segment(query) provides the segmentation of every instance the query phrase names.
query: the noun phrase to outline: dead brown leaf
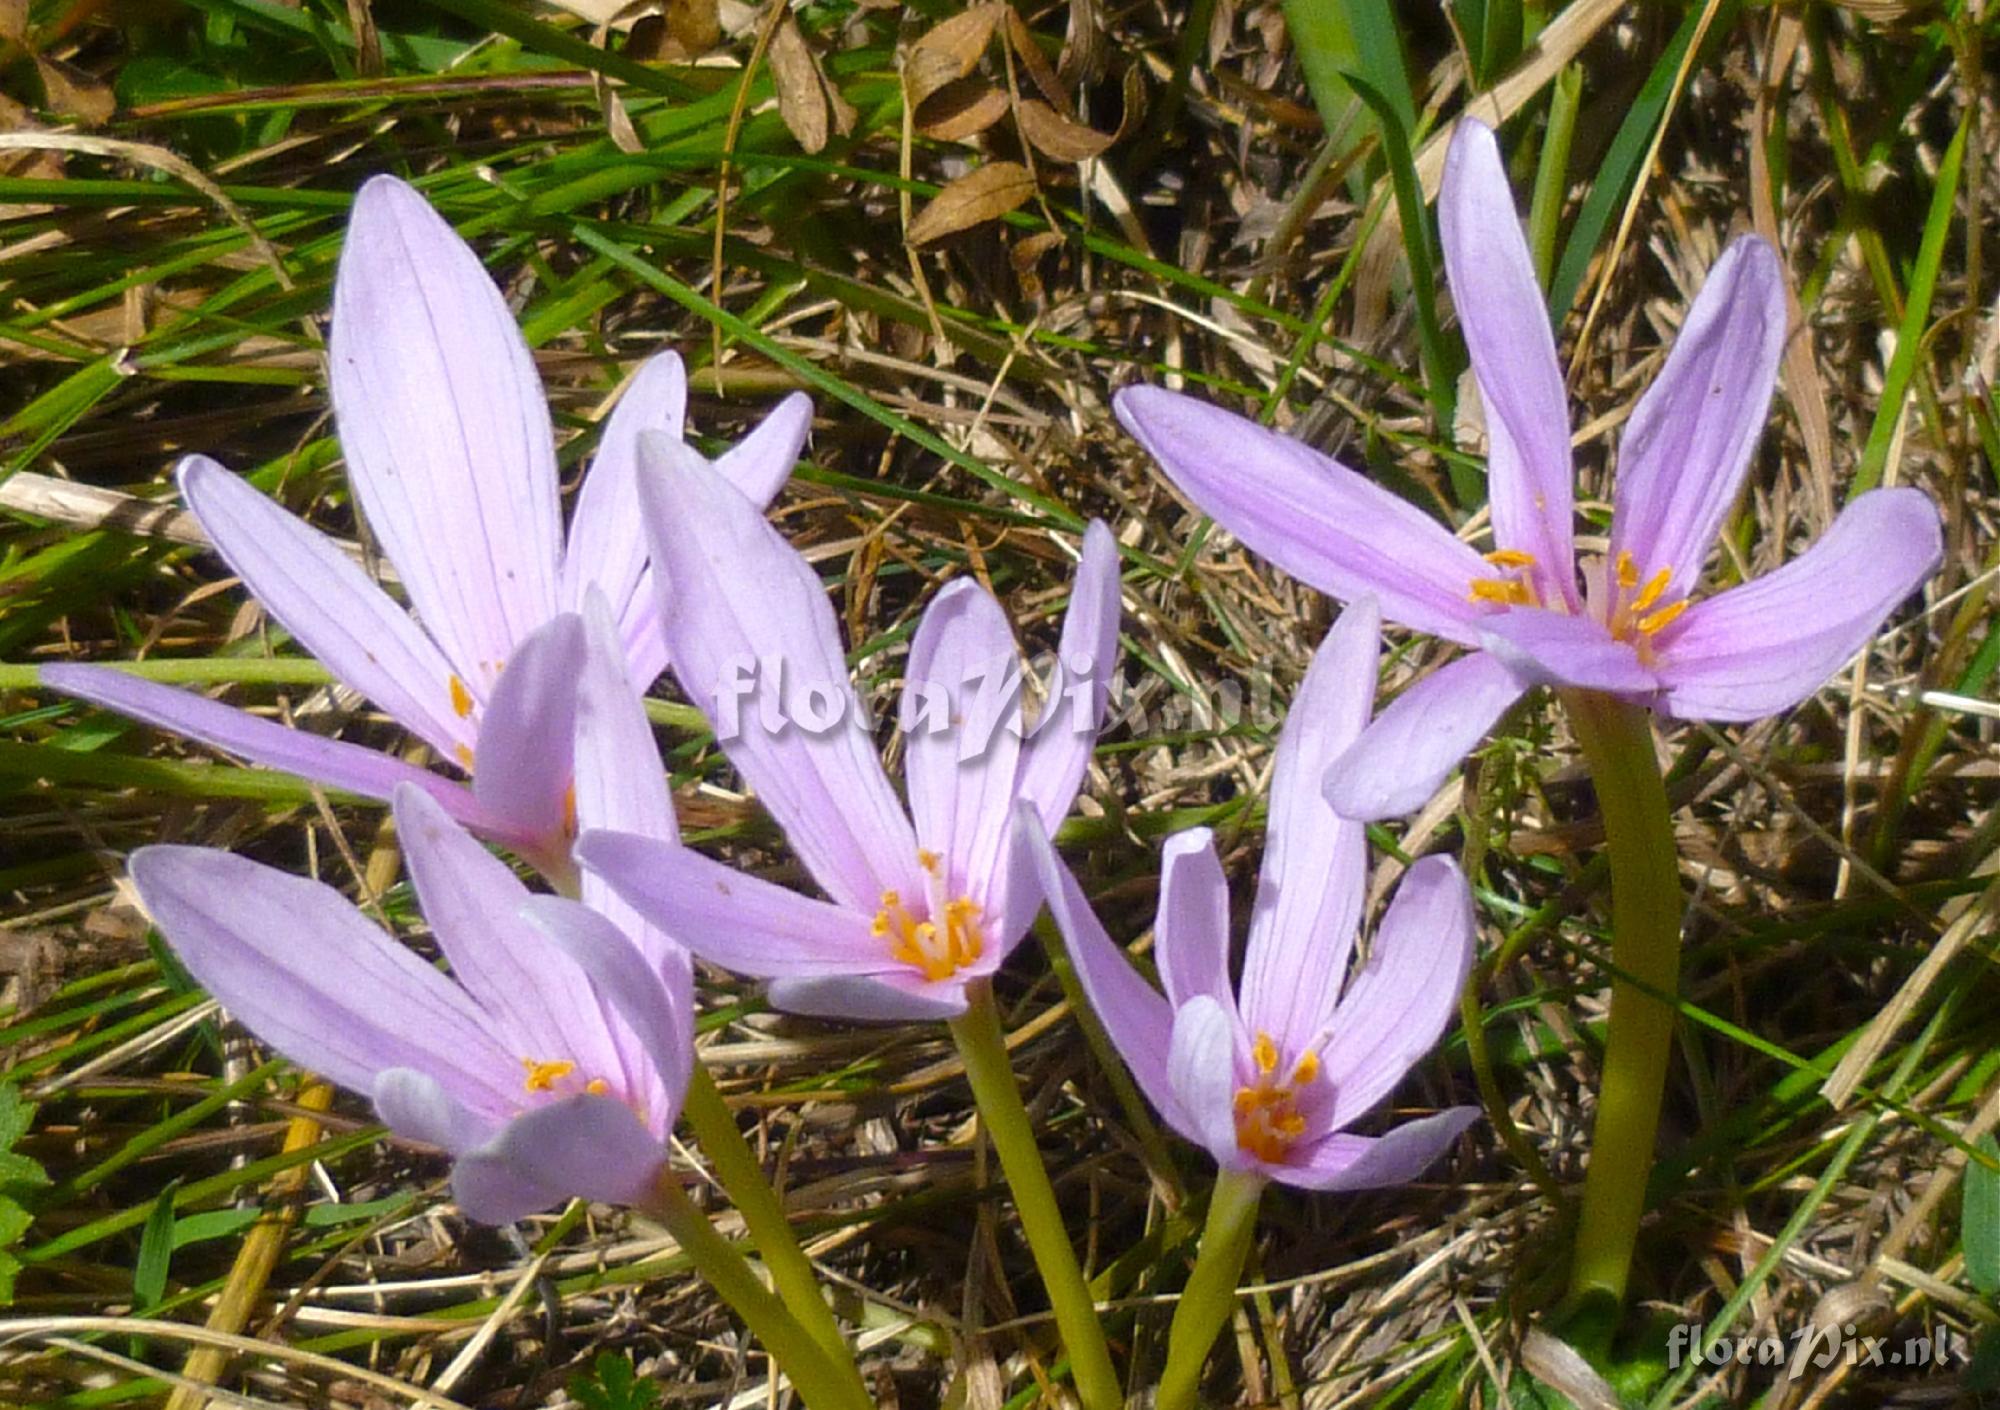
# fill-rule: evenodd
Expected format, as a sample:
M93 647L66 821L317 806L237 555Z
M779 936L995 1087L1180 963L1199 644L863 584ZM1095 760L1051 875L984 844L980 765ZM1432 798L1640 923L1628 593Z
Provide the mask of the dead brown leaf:
M937 88L915 111L915 126L926 136L936 140L959 141L983 131L1005 116L1010 104L1006 92L978 76L969 76Z
M949 183L909 222L908 241L914 245L924 244L1003 216L1030 198L1036 187L1032 176L1025 166L1011 161L993 161Z
M1045 100L1062 116L1068 117L1070 113L1068 97L1054 70L1043 53L1033 33L1018 13L1009 7L1006 12L1006 38L1015 56Z
M57 114L91 126L106 122L115 111L116 103L111 87L84 71L61 61L37 56L35 62L44 84L48 107Z
M930 29L911 46L904 63L904 87L913 110L921 107L925 99L946 85L969 75L984 52L1004 12L1011 13L1005 4L994 1L973 6Z
M810 154L820 152L827 144L829 125L826 97L817 62L792 16L786 12L773 34L767 56L777 90L781 117L804 151Z
M0 40L21 43L25 41L29 18L28 0L0 0Z
M680 56L690 59L700 57L716 47L722 37L718 0L665 0L664 19L668 38L682 51Z
M1022 136L1038 150L1059 161L1078 162L1098 156L1112 144L1113 137L1063 117L1048 105L1036 99L1024 99L1015 110Z

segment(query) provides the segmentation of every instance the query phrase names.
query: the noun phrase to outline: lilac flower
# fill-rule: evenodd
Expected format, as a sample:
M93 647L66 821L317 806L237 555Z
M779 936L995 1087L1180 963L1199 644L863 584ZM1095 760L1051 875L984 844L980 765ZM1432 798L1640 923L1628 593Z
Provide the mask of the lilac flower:
M666 437L647 437L641 486L654 562L672 585L662 614L674 671L688 697L708 714L727 755L779 824L804 866L830 899L812 899L681 848L609 830L582 834L577 860L699 957L741 973L771 979L771 1002L793 1012L867 1019L950 1017L966 1010L966 984L991 974L1022 936L1039 904L1014 861L1011 816L1016 799L1026 799L1052 829L1067 815L1087 765L1117 647L1117 549L1103 525L1090 526L1060 643L1061 668L1039 727L1024 741L1018 728L1017 647L1005 614L989 593L967 578L946 585L927 610L911 645L904 699L908 812L884 773L842 653L834 615L819 576L747 500L697 457Z
M691 976L686 954L615 906L604 912L554 896L534 896L424 791L405 783L395 789L393 809L418 900L455 975L449 979L380 930L334 890L221 851L163 844L134 852L129 869L143 902L190 971L250 1029L280 1052L343 1086L370 1093L382 1118L397 1134L441 1147L457 1157L453 1189L468 1217L505 1223L573 1196L629 1204L645 1199L657 1180L693 1061ZM576 684L579 816L673 838L674 820L642 708L628 681L608 605L594 593L586 604L588 646Z
M1866 643L1888 613L1930 573L1942 555L1938 513L1928 497L1914 488L1875 489L1854 499L1820 542L1771 575L1696 602L1692 597L1706 553L1736 498L1765 418L1787 330L1783 275L1775 252L1754 235L1735 240L1710 273L1658 378L1635 408L1622 442L1608 557L1575 567L1569 423L1554 341L1492 132L1466 119L1449 152L1439 206L1445 260L1487 416L1494 551L1481 555L1417 508L1294 440L1184 396L1137 386L1117 397L1117 415L1192 500L1251 548L1294 575L1342 601L1372 592L1393 621L1477 649L1403 693L1345 759L1329 784L1342 811L1369 819L1417 808L1511 702L1538 682L1603 692L1682 718L1740 722L1780 712L1803 700Z
M1379 617L1370 598L1348 608L1327 635L1289 712L1274 765L1266 847L1240 986L1231 991L1228 885L1206 827L1179 832L1166 843L1153 945L1165 996L1143 981L1096 918L1078 884L1050 843L1042 820L1024 812L1019 828L1091 1005L1144 1093L1176 1132L1207 1149L1221 1167L1312 1189L1359 1189L1410 1181L1480 1114L1462 1106L1398 1126L1379 1139L1350 1134L1344 1129L1385 1097L1437 1040L1453 1010L1473 955L1470 889L1450 859L1434 855L1416 862L1403 879L1365 962L1346 977L1366 886L1363 825L1337 816L1322 795L1320 779L1366 724L1373 692Z
M43 683L256 761L371 797L387 797L403 782L426 790L460 820L559 873L567 864L568 756L534 741L567 735L562 695L574 680L581 638L553 623L597 587L615 613L632 684L643 691L664 667L664 645L637 519L636 444L642 432L681 436L686 386L680 359L666 352L639 370L609 419L565 544L551 423L530 350L477 256L410 186L384 175L360 189L335 281L330 361L334 409L354 494L408 594L415 620L329 540L211 459L191 455L175 471L183 495L225 560L276 619L343 682L375 703L473 779L469 789L373 750L292 730L202 697L98 666L46 666ZM795 393L717 466L759 506L769 501L788 477L810 423L810 402Z

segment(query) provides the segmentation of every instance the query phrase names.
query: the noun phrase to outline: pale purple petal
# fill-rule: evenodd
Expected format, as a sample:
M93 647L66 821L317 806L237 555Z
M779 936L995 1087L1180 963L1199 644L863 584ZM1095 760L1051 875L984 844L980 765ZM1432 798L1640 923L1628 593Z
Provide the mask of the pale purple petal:
M1373 593L1386 617L1416 630L1472 646L1484 610L1468 597L1471 582L1495 575L1491 565L1422 510L1298 441L1190 397L1142 385L1122 390L1113 401L1118 417L1188 498L1260 556L1343 603Z
M220 554L272 616L335 675L445 755L474 742L476 732L468 716L457 713L450 687L452 669L431 639L349 557L324 536L213 460L195 455L182 461L175 472L181 492Z
M575 732L576 689L585 654L583 625L577 615L565 613L548 621L525 640L500 677L482 719L472 784L475 797L491 814L508 819L516 833L539 841L528 850L538 866L567 857Z
M1938 511L1926 493L1911 487L1872 490L1852 501L1818 542L1778 570L1698 603L1661 634L1659 674L1665 687L1662 709L1674 718L1743 721L1783 712L1811 694L1868 642L1891 611L1920 586L1941 560L1942 542Z
M1104 716L1118 661L1121 580L1118 547L1108 527L1094 519L1087 528L1058 647L1058 662L1044 706L1021 756L1019 794L1035 803L1046 830L1055 831L1069 813L1082 782Z
M466 1217L479 1222L504 1225L574 1197L615 1205L645 1204L665 1170L666 1150L626 1106L610 1097L584 1094L536 1108L510 1122L490 1143L459 1158L453 1172L453 1193Z
M714 462L716 470L761 511L768 506L790 479L811 428L813 408L810 398L802 392L793 392L780 401L744 438L722 453Z
M638 440L641 432L655 432L679 439L683 434L686 393L685 371L680 357L669 350L650 359L631 377L607 420L594 458L578 493L563 562L562 605L568 611L582 611L590 587L601 589L623 632L632 685L643 692L666 665L665 642L659 635L656 606L641 586L648 559L637 489Z
M673 586L662 607L674 670L690 700L709 716L723 749L778 823L807 869L837 902L872 914L884 892L921 893L914 832L885 774L851 683L832 608L817 573L736 489L698 454L664 437L642 438L641 491L653 559Z
M351 1090L370 1092L379 1072L405 1066L430 1074L457 1100L490 1117L510 1110L515 1062L490 1036L486 1018L463 990L376 927L332 888L221 851L183 846L150 846L132 853L127 867L143 904L188 970L254 1034L290 1059Z
M1463 119L1448 149L1437 208L1447 277L1484 405L1489 440L1488 493L1495 543L1500 548L1529 553L1537 560L1529 572L1544 601L1578 606L1573 543L1573 474L1566 393L1547 311L1493 132L1475 120Z
M495 1136L507 1118L479 1114L453 1097L438 1081L426 1073L409 1068L396 1067L382 1070L373 1081L372 1102L378 1117L400 1138L420 1142L457 1154L484 1144Z
M1614 564L1622 553L1631 553L1638 583L1645 584L1662 570L1671 573L1664 600L1683 598L1695 587L1705 558L1738 491L1765 422L1787 333L1788 313L1783 270L1775 251L1760 237L1745 234L1726 249L1692 305L1663 369L1633 410L1618 453L1610 547Z
M528 840L511 829L508 821L481 807L469 789L382 752L343 741L330 739L265 719L191 691L154 682L117 668L77 664L41 666L38 676L42 685L261 764L357 795L386 801L400 784L421 787L464 824L511 845Z
M810 898L712 860L685 846L633 834L598 830L583 834L575 850L582 865L602 877L625 901L700 957L731 971L758 977L872 974L900 967L888 952L888 942L871 933L871 915Z
M1001 899L1020 744L1015 722L1021 698L1018 650L1008 618L991 594L969 577L949 583L927 608L912 639L903 694L901 722L906 741L905 776L917 844L942 859L950 896L968 895L988 906Z
M1431 855L1416 862L1402 880L1377 933L1366 963L1355 971L1330 1022L1328 1038L1321 1050L1325 1076L1336 1096L1327 1124L1334 1128L1346 1126L1382 1099L1434 1045L1457 1008L1461 989L1472 962L1475 934L1470 889L1450 858Z
M1365 828L1337 814L1323 796L1326 772L1354 742L1367 723L1377 680L1379 619L1372 599L1364 598L1347 608L1325 635L1286 717L1273 768L1265 853L1252 914L1241 987L1241 1011L1248 1031L1267 1033L1284 1053L1296 1055L1317 1037L1335 1003L1351 951L1365 890Z
M1143 1094L1170 1124L1188 1139L1199 1142L1201 1135L1182 1109L1169 1079L1168 1058L1174 1013L1167 1000L1140 977L1120 948L1104 930L1078 883L1052 847L1032 805L1024 801L1016 810L1023 852L1032 858L1053 917L1091 1008Z
M967 1011L965 985L969 972L963 969L950 980L931 982L913 971L888 972L875 976L782 977L771 980L767 993L771 1005L782 1011L798 1015L863 1022L927 1022L950 1019Z
M1230 971L1229 897L1227 880L1213 846L1213 836L1208 828L1192 828L1169 837L1163 847L1159 897L1155 925L1154 954L1168 1002L1176 1008L1203 993L1233 1009L1236 1001Z
M1645 665L1632 643L1614 638L1604 624L1593 617L1567 615L1542 609L1521 607L1491 616L1483 623L1482 645L1524 681L1649 699L1660 683L1656 673Z
M1197 995L1173 1013L1168 1061L1168 1081L1179 1109L1192 1128L1184 1133L1208 1150L1220 1165L1234 1169L1245 1165L1248 1159L1238 1146L1233 1106L1239 1038L1237 1020L1222 1003L1207 995Z
M1477 746L1493 723L1529 686L1504 663L1487 652L1476 652L1438 669L1403 692L1332 765L1325 782L1327 801L1343 816L1364 822L1412 814L1427 802L1468 752Z
M414 189L393 177L377 176L357 194L335 281L329 363L337 428L349 474L371 528L397 570L423 624L474 692L482 694L524 638L557 610L561 548L559 495L550 421L535 364L507 306L477 257Z
M1295 1187L1320 1191L1348 1191L1379 1188L1407 1183L1421 1176L1482 1113L1479 1106L1461 1106L1402 1124L1377 1139L1337 1132L1297 1153L1297 1164L1261 1164L1261 1170L1272 1178Z

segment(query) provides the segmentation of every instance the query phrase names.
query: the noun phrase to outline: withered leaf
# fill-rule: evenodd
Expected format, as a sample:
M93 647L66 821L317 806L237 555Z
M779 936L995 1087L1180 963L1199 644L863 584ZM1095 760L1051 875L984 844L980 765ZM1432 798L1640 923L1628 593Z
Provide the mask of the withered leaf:
M976 76L969 76L945 85L934 92L915 111L915 125L926 137L946 141L963 140L991 126L1005 115L1010 102L1005 91Z
M116 102L110 87L86 72L63 62L37 56L35 62L43 82L49 109L61 115L89 125L100 124L109 119L115 110Z
M926 98L950 82L966 77L978 62L1008 6L996 0L972 6L932 28L913 44L905 59L904 80L907 98L913 109L921 106Z
M1112 144L1113 137L1062 117L1046 104L1036 99L1024 99L1015 111L1022 135L1037 149L1060 161L1077 162L1098 156Z
M1045 100L1062 116L1070 115L1067 95L1030 29L1018 13L1009 7L1006 13L1006 37L1015 56Z
M681 52L681 57L692 59L706 54L720 42L722 34L719 12L719 0L665 0L664 15L668 38Z
M988 163L946 185L911 221L908 233L909 243L919 245L971 228L1012 211L1032 196L1036 187L1027 167L1015 162L997 161Z
M29 18L28 0L0 0L0 40L19 43L25 39Z
M806 153L817 153L825 147L828 137L828 117L826 100L817 64L793 17L787 12L774 33L767 53L778 94L781 118Z

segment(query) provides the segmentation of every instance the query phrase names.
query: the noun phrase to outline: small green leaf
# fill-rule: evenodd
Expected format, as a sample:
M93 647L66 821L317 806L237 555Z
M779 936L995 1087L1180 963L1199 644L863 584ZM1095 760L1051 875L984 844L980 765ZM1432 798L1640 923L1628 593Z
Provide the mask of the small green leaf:
M1961 1235L1964 1260L1969 1279L1981 1294L1991 1299L2000 1289L2000 1171L1977 1159L1967 1164L1962 1185ZM1976 1150L1988 1159L2000 1164L2000 1144L1990 1132L1977 1143Z
M144 1226L134 1277L135 1310L143 1311L155 1307L164 1299L173 1246L175 1216L173 1196L180 1182L177 1178L162 1189Z

